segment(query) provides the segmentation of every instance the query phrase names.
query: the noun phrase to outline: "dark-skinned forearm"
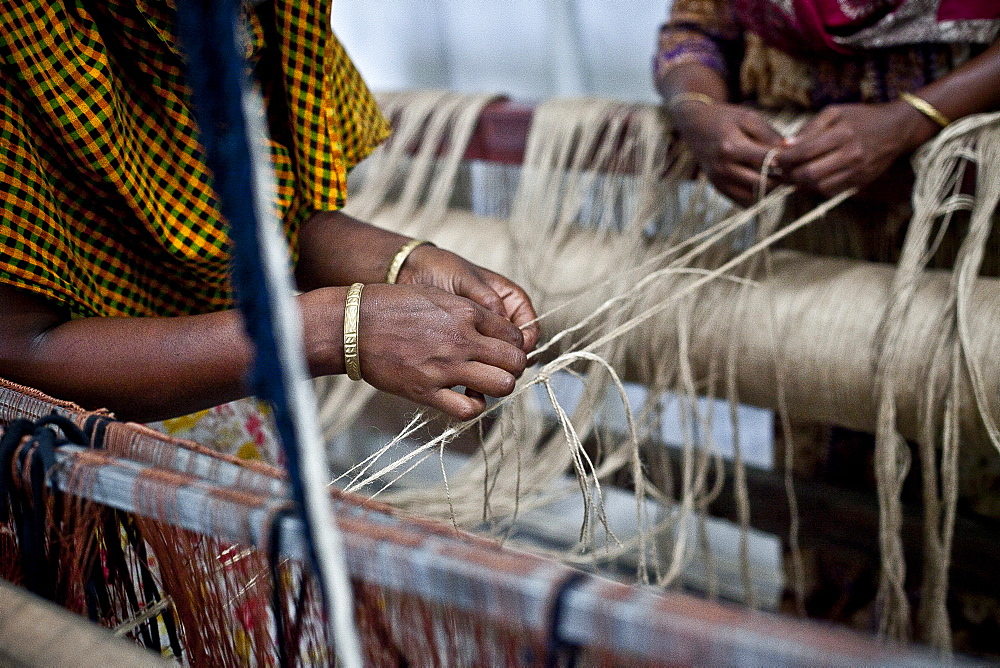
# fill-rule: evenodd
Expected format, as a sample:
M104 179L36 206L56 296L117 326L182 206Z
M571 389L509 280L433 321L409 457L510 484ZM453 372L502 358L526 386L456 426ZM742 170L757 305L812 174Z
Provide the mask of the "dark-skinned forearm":
M717 102L728 102L728 93L726 83L722 76L716 70L701 64L692 62L676 65L665 71L657 82L657 87L664 100L668 101L678 94L686 92L700 93L708 96Z
M303 224L299 238L300 255L295 277L301 290L308 290L329 286L344 286L356 282L369 283L384 282L390 263L399 249L409 238L357 220L340 211L316 213Z
M953 121L968 115L1000 109L1000 42L996 42L981 54L945 76L913 93L929 103L949 119ZM903 143L901 151L908 154L936 135L942 129L939 125L903 100L897 100L889 104L890 112L897 118L896 125L901 131L900 138Z
M106 407L123 419L145 421L177 416L246 396L249 391L245 382L252 358L252 347L244 333L240 316L234 311L169 318L89 318L61 321L40 298L4 286L0 292L6 313L20 301L25 316L11 317L0 328L0 375L91 408ZM344 295L333 289L299 296L304 320L306 354L313 376L343 372L342 324Z
M981 54L950 73L916 92L921 97L950 119L955 120L971 114L993 110L1000 108L1000 40Z

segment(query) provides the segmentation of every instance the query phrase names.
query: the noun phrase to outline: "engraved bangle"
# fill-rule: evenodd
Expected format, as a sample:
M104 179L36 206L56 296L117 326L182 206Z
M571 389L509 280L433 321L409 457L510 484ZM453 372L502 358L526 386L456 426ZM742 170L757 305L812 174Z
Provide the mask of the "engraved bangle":
M350 286L345 303L343 334L344 342L344 354L345 370L349 379L357 381L361 379L359 352L359 336L358 338L361 296L365 284L355 283Z
M716 100L704 93L691 91L680 93L671 97L667 104L668 112L673 113L678 105L687 102L699 102L709 106L716 104Z
M943 128L947 127L951 122L949 118L943 114L934 106L922 98L913 94L906 92L901 92L899 98L939 125Z
M394 257L389 267L386 278L386 283L391 284L395 284L398 278L399 273L404 263L413 250L422 245L434 245L430 242L425 240L415 239L411 239L401 247Z

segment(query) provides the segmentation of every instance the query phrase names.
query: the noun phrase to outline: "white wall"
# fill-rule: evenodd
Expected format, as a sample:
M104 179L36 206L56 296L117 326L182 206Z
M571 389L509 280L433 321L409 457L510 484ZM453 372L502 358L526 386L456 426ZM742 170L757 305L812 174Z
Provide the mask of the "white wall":
M497 92L528 101L558 96L596 95L630 101L657 101L651 82L651 61L658 28L666 16L666 0L334 0L333 21L335 30L371 87L376 90L431 88L471 92Z

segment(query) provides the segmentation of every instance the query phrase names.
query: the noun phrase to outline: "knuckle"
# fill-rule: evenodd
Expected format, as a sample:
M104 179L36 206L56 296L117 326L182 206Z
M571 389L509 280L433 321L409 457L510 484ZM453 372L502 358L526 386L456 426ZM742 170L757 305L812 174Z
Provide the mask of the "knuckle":
M416 381L416 387L424 394L431 395L439 389L449 385L449 380L453 373L451 359L440 352L435 356L426 358L417 368L419 372L419 377Z
M514 365L517 375L521 375L527 366L527 354L520 348L516 348L514 354L515 356Z
M478 314L478 310L475 304L468 300L463 299L458 301L452 312L455 318L464 323L473 323L476 321Z
M487 285L483 283L482 295L482 299L492 308L500 306L502 301L498 294L491 288Z
M434 394L425 387L421 386L409 386L411 387L401 388L396 393L405 398L416 403L428 406L439 407L435 399Z
M432 400L436 392L443 385L436 381L433 373L427 373L420 379L412 385L410 390L412 397L421 403L429 404Z
M733 137L727 136L721 140L719 147L719 152L722 157L727 158L732 158L737 149L736 143Z
M451 412L453 416L459 420L464 421L470 420L478 416L481 410L470 402L463 402L457 406Z

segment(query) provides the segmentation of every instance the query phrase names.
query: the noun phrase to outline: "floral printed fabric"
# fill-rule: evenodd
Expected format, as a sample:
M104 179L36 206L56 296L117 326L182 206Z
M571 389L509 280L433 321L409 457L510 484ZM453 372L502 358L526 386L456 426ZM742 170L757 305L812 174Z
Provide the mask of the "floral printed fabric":
M152 423L148 426L173 437L190 440L222 453L248 460L257 460L274 465L283 465L283 459L273 422L269 405L250 397L180 417Z

